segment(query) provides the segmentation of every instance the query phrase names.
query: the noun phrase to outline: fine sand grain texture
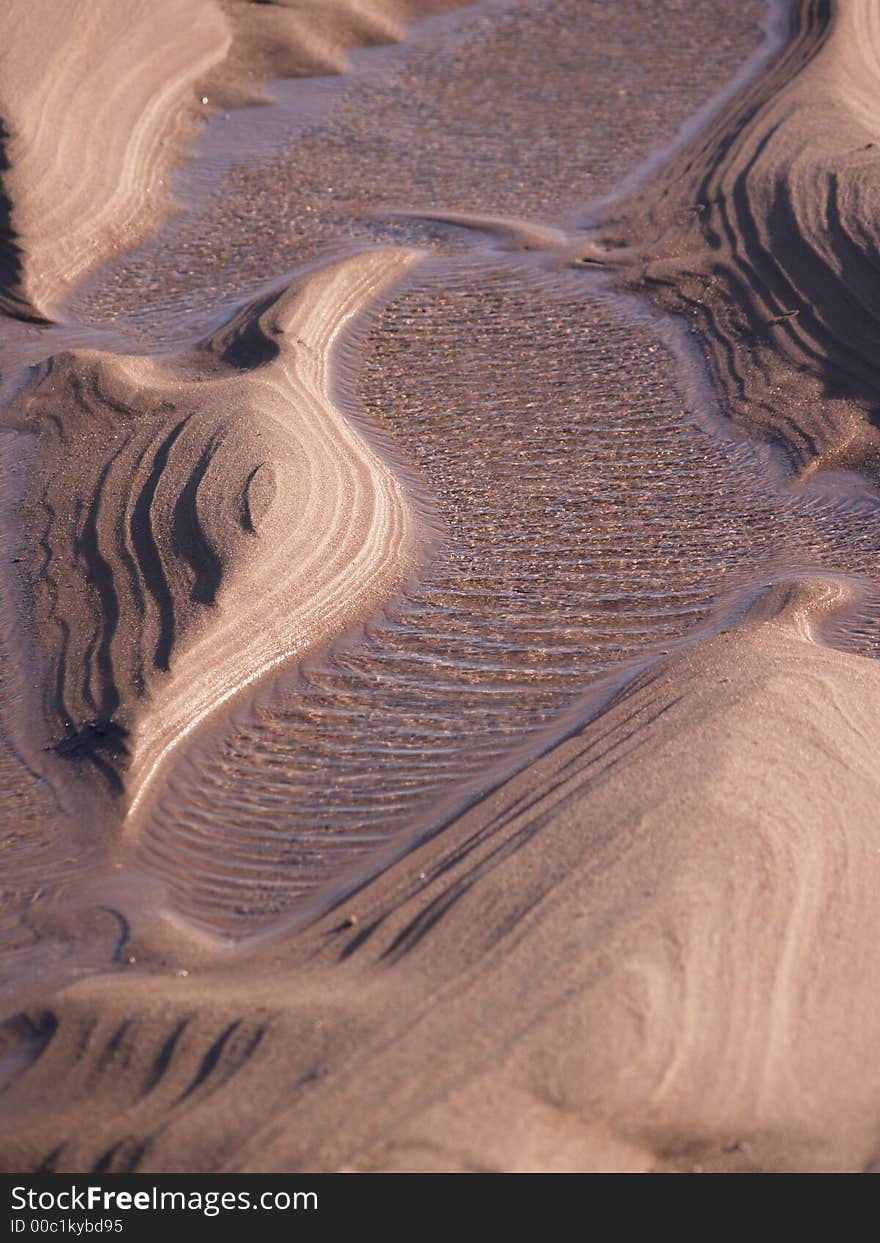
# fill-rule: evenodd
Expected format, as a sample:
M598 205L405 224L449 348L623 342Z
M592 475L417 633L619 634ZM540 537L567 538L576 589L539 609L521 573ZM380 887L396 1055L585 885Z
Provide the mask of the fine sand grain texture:
M414 252L367 252L305 276L290 288L247 307L196 351L181 359L134 358L79 351L51 358L41 366L10 412L35 439L25 472L38 486L25 494L18 516L25 539L19 555L38 640L38 672L49 736L41 742L77 766L92 766L127 803L136 802L167 751L231 695L281 662L340 632L396 586L413 564L417 535L399 482L334 405L329 385L331 351L348 323L413 264Z
M268 77L342 73L351 48L402 39L406 20L454 8L456 0L287 0L269 4L237 0L37 0L9 1L0 11L0 179L0 307L24 318L51 317L77 281L104 258L145 238L170 206L165 180L199 118L213 110L259 100L259 83Z
M633 246L621 256L634 287L648 291L666 307L687 314L701 332L713 378L725 394L726 410L739 425L784 444L797 471L806 474L819 468L862 470L876 479L880 455L875 417L877 398L876 340L880 306L876 276L880 171L880 125L875 104L880 84L880 10L870 0L804 1L787 6L788 40L777 61L633 200L611 209L609 242Z
M76 1170L574 1169L863 1169L878 1157L880 1092L877 938L880 847L876 823L880 672L875 662L829 650L811 640L811 627L848 595L841 584L804 582L759 600L746 624L646 672L621 689L603 711L523 773L306 931L257 943L224 971L194 969L194 946L186 978L163 969L169 942L160 927L124 947L138 964L41 999L7 1025L4 1168Z
M880 627L877 302L880 17L870 0L774 3L763 44L753 0L493 0L459 7L450 0L204 0L191 4L9 4L0 19L4 406L0 434L0 806L4 871L0 917L0 1166L9 1171L864 1171L880 1169L880 765ZM202 113L235 131L238 154L215 159L174 224L163 185ZM239 112L271 77L331 76L278 89L278 104Z

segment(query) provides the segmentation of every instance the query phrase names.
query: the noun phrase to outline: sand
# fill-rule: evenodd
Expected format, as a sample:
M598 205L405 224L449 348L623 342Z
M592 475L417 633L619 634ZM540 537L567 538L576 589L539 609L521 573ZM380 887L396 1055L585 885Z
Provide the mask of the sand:
M878 312L871 272L875 239L874 212L878 130L872 102L880 70L877 54L877 11L869 4L852 3L827 7L805 3L790 7L787 49L685 157L672 161L648 195L611 212L615 243L631 230L640 238L628 259L636 285L654 291L663 304L688 314L701 329L715 382L725 390L730 416L750 431L767 434L784 443L796 470L803 475L819 469L877 470L877 440L872 418L875 391L873 328Z
M348 323L418 258L413 252L369 252L302 278L292 287L247 307L185 359L127 357L80 351L54 356L35 373L10 412L34 442L21 471L42 481L36 496L26 492L18 517L25 536L18 557L42 647L37 659L49 748L96 774L132 810L166 755L224 701L278 664L337 634L400 584L415 562L417 536L400 483L334 406L329 384L331 352Z
M5 860L0 1164L10 1171L860 1171L880 1168L877 762L880 625L873 324L875 13L867 0L775 6L764 36L745 8L515 0L478 4L205 4L185 13L128 3L80 5L39 44L40 5L8 15L11 68L0 81L5 144L4 307L9 317L60 322L5 333L20 362L3 414L2 773ZM277 151L259 152L260 117L297 99L255 112L252 161L220 170L217 197L168 224L170 170L192 150L199 110L245 105L270 77L340 74L324 113ZM652 112L626 89L627 66L659 84ZM598 154L586 173L567 136L572 116ZM672 57L655 64L644 37L654 22ZM404 40L363 69L351 51ZM483 90L479 120L461 101Z
M5 201L0 201L0 222L8 222L0 274L4 309L29 318L49 318L73 285L100 261L146 237L169 210L169 173L200 119L216 109L260 100L260 82L269 77L334 73L344 70L347 53L354 47L402 38L405 18L455 7L449 0L292 0L288 3L257 5L247 0L201 0L183 7L174 0L117 3L113 0L65 0L62 13L53 0L7 5L0 19L0 38L5 49L0 114L3 118Z
M185 954L175 933L159 928L123 948L143 966L83 982L31 1005L12 1024L21 1066L5 1097L12 1126L1 1143L7 1168L97 1169L456 1169L862 1169L877 1158L876 891L880 856L875 828L877 672L873 663L826 649L804 633L810 618L847 597L840 584L806 583L762 606L771 616L709 639L624 685L598 714L540 760L311 927L245 949L225 970L197 968L198 947ZM160 970L169 936L189 975Z

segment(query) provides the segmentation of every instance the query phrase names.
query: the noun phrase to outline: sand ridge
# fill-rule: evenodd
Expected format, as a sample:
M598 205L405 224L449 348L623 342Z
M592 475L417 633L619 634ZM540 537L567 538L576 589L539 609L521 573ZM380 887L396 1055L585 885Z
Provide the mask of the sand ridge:
M880 1164L877 796L878 663L829 644L877 606L866 579L816 571L765 575L723 605L693 639L626 669L560 719L540 756L453 814L427 837L349 878L306 923L294 917L238 945L203 933L133 874L67 887L24 921L68 959L5 991L0 1066L7 1120L0 1157L7 1170L869 1170ZM314 268L285 293L262 296L191 352L157 360L78 351L48 360L16 402L17 425L33 437L33 489L20 514L44 716L56 724L54 762L98 774L127 810L185 731L272 665L378 608L412 565L415 519L401 481L334 404L328 367L344 325L411 270L416 253L373 250ZM603 212L587 236L495 215L425 210L427 220L489 233L502 260L535 250L523 272L603 266L700 326L720 405L741 428L787 445L802 495L822 466L873 469L868 265L875 243L869 179L838 147L867 137L876 64L861 46L876 36L874 11L856 0L849 5L793 4L789 41L771 65L636 194ZM618 495L617 551L631 559L639 539L634 498ZM172 868L193 863L172 818ZM625 491L637 460L652 475L649 453L621 464ZM213 874L246 862L231 850ZM340 697L341 728L353 700Z
M159 931L135 931L119 955L138 962L31 1003L8 1026L5 1168L109 1171L193 1169L853 1169L876 1160L878 1093L875 934L878 849L873 823L878 692L876 663L824 648L808 632L853 599L847 583L803 581L760 596L745 622L642 673L540 760L307 929L276 933L246 947L226 966L198 967L195 949L186 979L161 968L168 943Z
M804 0L786 8L787 38L777 57L695 141L688 143L633 198L611 207L599 232L633 287L647 293L665 307L686 315L700 333L713 379L722 393L726 411L740 427L783 444L801 475L823 468L863 470L874 479L880 459L873 413L876 403L876 326L880 312L873 273L877 246L876 176L880 136L873 104L880 81L877 8L868 0L841 0L828 4ZM602 253L587 248L589 259L602 261Z
M260 83L270 78L344 72L352 48L403 39L407 21L454 8L458 0L285 0L259 5L246 0L134 0L121 6L116 0L31 0L4 5L0 18L0 44L4 49L0 90L0 305L7 313L34 320L55 318L72 287L100 262L147 237L171 208L170 173L200 121L217 109L262 101Z
M41 481L24 497L18 518L27 536L19 558L33 612L46 744L69 766L91 771L132 810L167 751L224 701L277 664L342 631L398 585L414 564L420 532L398 479L336 407L331 390L331 355L348 324L417 261L416 251L364 252L301 277L288 288L246 307L198 349L181 358L136 358L80 350L52 358L40 366L9 412L34 438L28 477Z

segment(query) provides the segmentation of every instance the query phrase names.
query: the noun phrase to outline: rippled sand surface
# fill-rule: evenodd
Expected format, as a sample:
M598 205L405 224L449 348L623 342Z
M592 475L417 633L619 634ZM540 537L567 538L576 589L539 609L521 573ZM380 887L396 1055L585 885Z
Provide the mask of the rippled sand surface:
M10 146L8 243L0 265L7 316L2 326L2 514L9 552L0 602L0 807L4 836L0 954L8 979L0 1065L16 1127L1 1147L10 1169L866 1169L879 1161L880 1073L874 1066L875 835L880 523L873 363L877 18L867 0L786 4L575 0L338 4L321 31L307 3L253 16L236 0L203 0L216 24L184 54L138 155L118 117L125 211L86 167L81 194L103 204L90 239L76 201L56 240L16 225L53 186ZM149 189L172 163L157 134L193 135L200 107L207 125L161 201ZM156 56L129 65L136 89L153 100ZM269 106L252 106L258 82L279 73ZM858 1038L840 1032L840 1013L858 1013ZM73 47L62 78L79 74Z
M421 579L345 645L276 684L232 731L188 752L142 839L145 862L169 881L181 910L223 931L239 932L285 910L358 854L365 858L396 835L426 830L485 788L488 778L544 745L565 707L623 665L663 653L708 621L721 600L787 572L826 569L871 575L880 529L880 509L836 491L793 493L772 454L689 415L680 362L653 322L626 303L586 291L584 278L551 276L484 261L438 262L422 269L372 324L362 345L356 403L403 453L416 487L431 481L440 545Z
M588 275L505 258L488 238L398 213L467 208L560 219L617 183L717 90L716 55L731 71L759 41L760 7L738 8L724 44L705 54L715 10L632 3L622 11L557 3L544 6L497 4L428 22L400 49L364 52L350 80L328 81L299 119L312 82L287 82L265 146L237 165L223 156L223 127L243 124L234 111L212 121L204 191L194 182L194 207L142 250L113 263L72 300L70 320L19 351L39 357L51 335L104 347L119 335L139 349L179 350L229 315L227 302L299 264L358 245L404 241L428 254L412 287L336 353L336 389L349 417L384 446L389 462L410 482L429 554L406 594L314 668L294 669L233 708L230 727L213 721L169 759L169 773L120 843L132 842L136 864L168 884L176 908L206 927L240 936L326 887L378 847L426 828L526 756L574 696L620 662L679 636L701 619L727 582L666 584L680 522L661 500L654 419L674 420L688 443L660 451L670 479L700 449L666 342L641 311L625 307ZM87 689L76 717L76 692L42 744L85 738L96 770L128 753L129 719L104 711L138 693L124 615L112 648L134 671L133 693L114 674L103 690ZM628 506L631 493L643 496L660 538L648 553L620 541L643 522ZM669 80L657 81L647 31L694 81L686 96ZM156 468L132 494L158 504ZM150 573L133 535L132 556L148 575L130 598L134 609ZM83 660L102 659L88 645L88 623L83 623ZM262 109L247 122L259 142ZM86 821L107 815L87 801ZM639 82L652 84L648 109ZM96 620L110 597L98 595ZM621 86L624 58L632 73Z
M120 260L72 301L75 316L106 327L123 325L152 342L191 333L193 318L204 318L305 259L362 241L401 241L411 233L406 223L386 216L388 208L481 211L556 222L616 189L705 105L760 45L766 16L760 0L725 5L722 36L718 4L639 0L553 0L536 5L494 0L412 28L407 45L358 52L348 77L281 84L277 91L280 117L234 113L214 119L204 155L185 173L179 196L200 206L196 215L172 224L159 243ZM226 129L249 151L247 160L222 159Z
M547 6L500 5L426 26L404 50L371 54L375 63L324 103L326 118L304 130L289 155L233 172L235 191L172 229L173 247L116 265L83 306L100 323L127 313L152 335L166 333L193 295L229 297L247 276L353 242L395 241L463 255L426 265L406 303L397 300L343 357L341 386L350 413L386 437L389 452L411 476L436 547L425 575L341 651L268 689L228 734L213 728L182 757L137 839L138 859L170 885L178 909L210 927L237 935L296 905L399 836L426 830L534 748L573 698L611 668L684 634L728 588L708 553L701 584L658 470L682 480L701 438L674 377L668 340L639 313L604 293L589 276L504 260L491 245L450 228L385 213L382 209L477 209L558 220L611 189L718 88L713 59L704 52L715 11L632 4L622 12L557 3ZM760 9L737 9L724 53L731 64L758 44ZM672 79L656 82L647 31L691 77L697 96L684 99ZM620 542L627 527L640 532L645 517L659 538L646 549ZM654 421L681 425L682 444L659 446ZM669 591L667 562L677 556L682 581ZM622 86L618 68L625 58L634 75ZM250 222L261 219L257 254ZM571 35L560 55L559 29Z

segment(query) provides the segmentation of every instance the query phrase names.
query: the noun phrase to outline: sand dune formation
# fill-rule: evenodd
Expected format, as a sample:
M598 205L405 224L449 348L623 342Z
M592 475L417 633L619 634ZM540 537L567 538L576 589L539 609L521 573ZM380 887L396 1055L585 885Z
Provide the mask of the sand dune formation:
M384 243L341 242L266 284L205 336L163 353L68 347L22 373L3 412L2 713L8 897L0 944L7 970L0 1055L6 1170L870 1170L880 1168L878 755L880 720L876 373L880 20L871 0L789 0L747 71L637 179L568 219L533 219L444 201L403 203L383 216ZM402 40L408 21L469 8L491 34L508 10L554 10L542 0L503 3L201 0L189 5L80 0L50 23L51 4L8 4L2 18L2 304L7 316L52 325L87 272L159 229L173 202L164 186L204 113L253 101L268 78L343 73L352 49ZM328 730L340 757L328 820L292 833ZM512 425L472 363L488 315L499 372L513 374ZM556 374L527 352L574 308ZM442 399L454 414L462 387L475 389L472 430L445 423ZM601 356L616 317L633 316L635 336ZM565 432L541 475L538 441L558 434ZM517 297L544 309L515 320Z
M300 284L249 307L184 360L161 360L77 352L48 359L19 399L21 426L34 434L34 459L27 468L44 486L22 506L23 525L30 538L19 563L29 565L37 633L44 639L45 716L57 752L85 762L116 792L137 800L164 751L225 699L274 665L331 635L394 587L413 562L415 537L400 484L333 406L329 388L329 359L334 340L361 306L407 268L414 256L403 250L364 254L303 279Z
M100 260L147 235L168 208L166 177L199 118L216 109L260 100L260 82L281 74L325 74L343 71L350 48L401 38L407 17L452 9L455 0L290 0L269 4L240 0L200 0L183 6L175 2L115 4L110 0L66 2L62 21L52 0L41 0L31 5L6 5L0 23L5 54L2 93L5 162L3 218L8 218L3 251L3 306L16 315L48 317L68 289Z

